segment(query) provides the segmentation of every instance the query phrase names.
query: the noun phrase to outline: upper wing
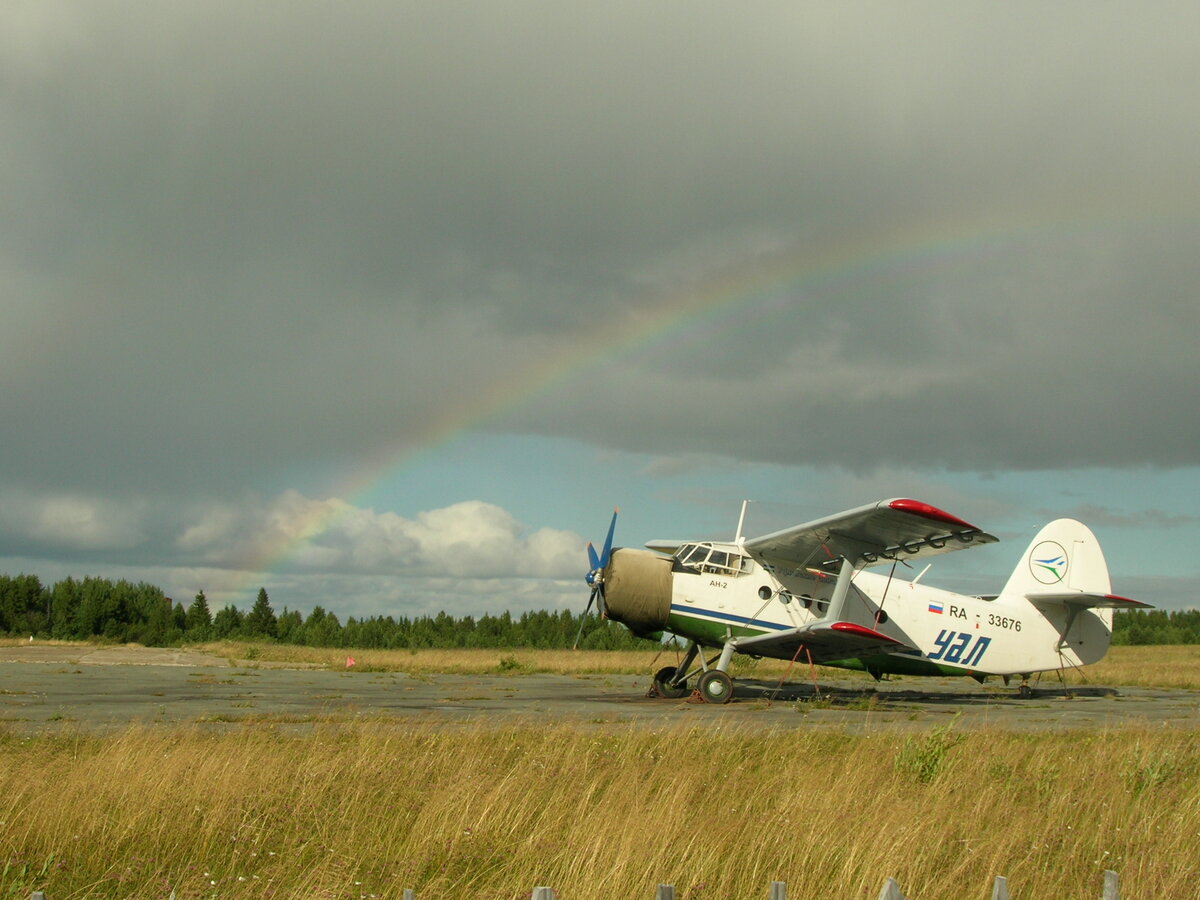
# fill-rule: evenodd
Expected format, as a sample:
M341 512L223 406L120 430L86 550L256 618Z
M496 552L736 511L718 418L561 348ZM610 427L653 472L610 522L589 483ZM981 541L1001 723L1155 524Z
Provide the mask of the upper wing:
M806 652L805 661L819 663L882 652L910 649L903 643L866 626L851 622L839 621L830 622L822 620L808 625L777 632L734 639L737 651L772 658L795 659L803 646Z
M997 538L960 519L926 503L909 499L892 499L861 507L746 541L745 550L768 570L793 571L811 568L834 571L839 558L849 559L855 566L872 565L899 558L911 559L943 553L973 545L997 542Z
M675 541L661 540L654 540L644 544L649 549L672 557L682 545L689 542L682 540Z

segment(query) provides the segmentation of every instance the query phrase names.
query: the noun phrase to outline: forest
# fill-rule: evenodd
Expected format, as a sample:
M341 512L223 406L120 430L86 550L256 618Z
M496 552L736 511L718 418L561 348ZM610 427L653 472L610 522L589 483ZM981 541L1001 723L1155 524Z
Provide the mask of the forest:
M348 618L343 624L335 614L317 606L306 616L285 606L277 615L264 587L249 611L229 605L212 612L202 590L186 606L167 597L158 586L93 577L69 578L46 587L37 575L0 575L0 634L67 640L98 640L159 646L227 639L266 640L298 645L371 649L571 647L582 627L580 646L589 649L630 649L654 645L632 635L624 627L568 609L509 614L455 617L441 611L437 616ZM1114 645L1200 644L1200 611L1137 610L1114 615Z
M454 617L442 611L435 616L349 618L343 623L335 614L317 606L306 616L285 606L277 615L264 587L248 612L229 604L212 612L202 590L186 606L169 598L155 585L90 577L79 580L68 578L47 588L35 574L0 575L0 635L68 640L98 640L158 647L227 639L260 640L308 646L383 649L534 647L548 649L571 647L582 629L579 646L586 649L633 649L655 645L638 638L622 626L569 610L525 612L515 617L508 612L493 615Z

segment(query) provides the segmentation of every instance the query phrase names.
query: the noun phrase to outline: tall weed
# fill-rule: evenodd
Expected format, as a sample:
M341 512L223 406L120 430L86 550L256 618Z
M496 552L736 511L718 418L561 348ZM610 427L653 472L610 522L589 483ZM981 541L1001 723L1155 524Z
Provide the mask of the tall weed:
M934 781L948 765L950 752L961 740L961 736L951 732L958 718L957 714L949 723L935 728L923 736L911 736L907 738L897 754L894 763L897 772L920 783L928 783Z

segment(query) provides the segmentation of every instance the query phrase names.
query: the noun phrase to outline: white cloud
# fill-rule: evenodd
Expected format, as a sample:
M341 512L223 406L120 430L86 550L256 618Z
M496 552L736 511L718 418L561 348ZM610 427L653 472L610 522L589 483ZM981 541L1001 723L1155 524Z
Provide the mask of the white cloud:
M43 544L48 547L81 550L125 550L136 546L145 540L144 520L147 506L139 501L111 501L73 494L34 495L28 492L18 490L6 495L4 503L0 507L0 528L14 539Z
M248 560L269 559L306 569L342 572L480 578L503 576L539 578L572 577L582 565L584 541L574 533L548 528L530 530L498 505L472 500L420 513L413 519L359 507L338 499L315 500L290 489L273 498L215 505L199 510L197 521L183 529L176 546L209 564L220 563L237 568Z
M0 506L0 535L22 552L9 554L13 564L40 575L47 584L64 577L94 575L155 583L185 605L201 589L214 607L229 603L248 608L259 586L268 586L274 605L307 610L319 604L341 616L417 615L445 610L457 615L550 608L573 604L586 592L582 586L585 541L574 533L550 528L528 528L498 505L470 500L419 514L413 519L354 506L341 499L316 500L290 489L275 496L180 507L58 495L26 498ZM85 554L72 563L54 559L66 550Z
M546 577L567 577L579 569L585 542L576 535L552 529L542 529L529 533L506 511L494 505L477 501L467 501L442 509L423 513L405 529L420 545L421 569L463 576L520 575Z

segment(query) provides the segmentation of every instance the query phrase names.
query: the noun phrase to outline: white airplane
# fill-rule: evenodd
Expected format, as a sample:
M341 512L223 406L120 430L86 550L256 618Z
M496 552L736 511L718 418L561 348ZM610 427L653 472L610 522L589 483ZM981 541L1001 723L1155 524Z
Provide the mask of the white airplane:
M654 675L654 690L660 697L679 698L696 691L708 703L729 703L734 693L728 668L735 653L866 671L878 679L885 673L972 676L981 682L986 675L1021 676L1020 696L1028 696L1030 674L1090 664L1104 657L1111 640L1113 609L1147 608L1145 603L1112 594L1107 565L1094 534L1079 521L1063 518L1049 523L1035 537L998 595L964 596L921 584L928 565L910 581L896 577L897 564L999 540L935 506L911 499L885 500L756 538L743 538L744 505L734 541L651 541L645 550L612 547L615 511L601 555L589 544L591 599L604 615L647 637L667 631L690 641L681 665L664 667ZM864 570L889 564L883 575ZM704 649L718 651L706 659Z

